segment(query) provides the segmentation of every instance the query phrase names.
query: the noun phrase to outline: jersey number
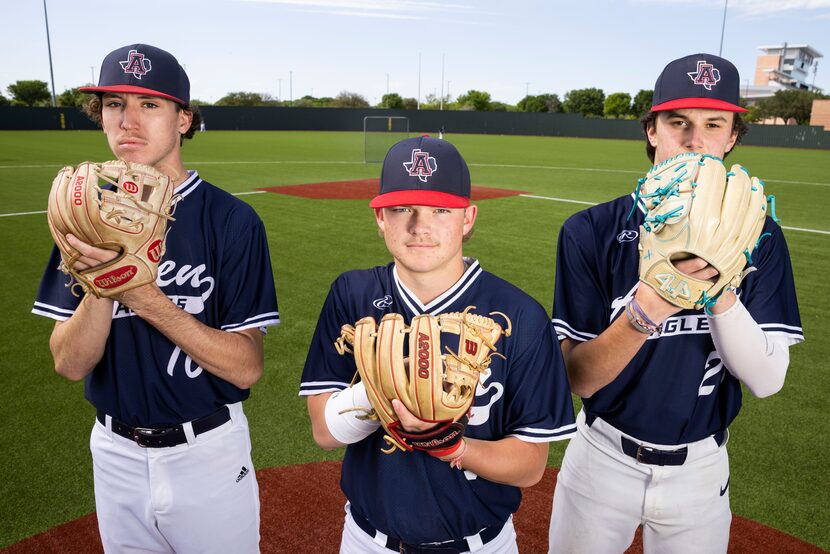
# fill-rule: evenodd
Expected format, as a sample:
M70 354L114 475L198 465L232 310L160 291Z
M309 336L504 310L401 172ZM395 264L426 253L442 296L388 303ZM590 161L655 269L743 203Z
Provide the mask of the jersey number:
M191 378L198 377L203 371L201 367L195 364L195 369L191 358L187 354L185 356L184 368L187 376ZM181 347L176 346L172 353L167 367L167 371L170 376L172 376L180 354L181 352Z
M724 366L716 350L708 355L706 362L706 371L699 387L698 396L704 396L712 394L717 384L715 378L715 376L722 373ZM710 384L706 384L708 380Z

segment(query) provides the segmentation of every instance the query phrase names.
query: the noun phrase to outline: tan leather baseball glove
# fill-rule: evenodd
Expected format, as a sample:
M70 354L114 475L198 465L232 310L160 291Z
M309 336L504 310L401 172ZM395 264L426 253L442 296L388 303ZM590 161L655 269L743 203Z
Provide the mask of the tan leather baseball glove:
M340 354L353 351L359 376L364 383L373 411L372 417L377 418L387 432L385 439L391 447L383 452L391 453L397 448L406 451L417 449L436 455L452 450L462 439L480 375L487 372L493 355L498 355L496 344L502 335L509 336L511 332L510 320L498 311L489 315L501 315L507 322L506 329L490 317L470 313L474 305L462 311L431 316L427 314L414 317L409 328L405 325L403 316L395 313L385 315L377 326L373 317L362 318L355 326L344 325L336 345ZM392 399L399 399L413 415L424 421L434 423L436 427L424 433L410 433L403 429L392 406ZM408 336L408 354L404 354ZM446 344L451 340L452 348Z
M767 202L762 181L749 175L746 169L736 164L727 172L721 160L712 156L686 152L654 166L638 184L637 194L644 202L648 211L640 231L640 281L650 286L665 300L683 309L697 309L710 307L726 287L737 287L751 264L751 255L758 242L767 212ZM699 256L717 270L718 275L713 282L696 279L678 271L673 262Z
M169 177L146 165L121 161L110 161L102 163L84 162L76 168L69 166L63 168L54 179L49 198L47 218L52 235L61 253L60 269L72 277L71 281L97 297L110 297L130 289L155 281L159 262L165 251L165 233L167 221L171 220L176 200L173 196L174 183ZM79 271L74 267L81 254L66 241L66 235L70 233L90 245L118 252L118 256L111 261Z

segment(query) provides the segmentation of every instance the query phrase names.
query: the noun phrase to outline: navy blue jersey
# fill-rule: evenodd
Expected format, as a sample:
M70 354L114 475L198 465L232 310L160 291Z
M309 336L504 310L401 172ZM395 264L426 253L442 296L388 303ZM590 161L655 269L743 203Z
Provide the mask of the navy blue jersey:
M583 402L588 421L597 416L624 432L647 442L671 445L692 442L725 429L737 415L741 405L741 385L726 369L715 348L709 331L707 318L702 310L684 310L666 320L663 335L651 337L615 380ZM643 221L645 209L641 202L627 221L634 199L633 194L579 212L567 220L560 231L558 244L553 319L560 339L589 340L603 332L623 311L625 306L633 296L639 281L639 227ZM801 342L803 337L788 249L780 226L768 217L762 231L766 235L753 255L756 271L747 276L738 292L741 301L766 334L782 336L788 344Z
M209 327L230 331L267 327L279 323L274 283L264 226L254 210L247 204L201 179L193 171L189 178L174 191L183 196L176 209L174 222L169 224L164 257L160 263L156 283L171 301ZM205 371L158 331L126 307L115 302L112 323L103 358L86 378L85 397L97 408L117 419L134 426L159 427L191 420L210 414L222 405L247 399L249 393ZM70 317L80 302L65 285L69 278L57 269L61 257L55 248L45 271L32 312L61 321Z
M415 315L460 312L470 305L476 306L472 313L485 314L498 310L510 316L514 333L500 339L498 348L507 361L493 355L490 373L481 376L465 436L493 441L511 435L528 442L546 442L570 437L575 430L572 404L566 375L553 328L542 306L519 289L481 269L477 261L466 259L469 265L460 281L425 307L399 279L394 265L344 273L334 282L322 310L303 372L300 395L312 395L346 389L357 371L353 357L338 355L334 346L342 324L353 323L367 315L379 320L386 313L401 313L408 324ZM409 543L455 540L475 534L484 527L503 524L518 507L522 496L518 487L498 484L457 469L423 452L384 454L383 429L346 448L340 484L352 507L387 535L398 537Z

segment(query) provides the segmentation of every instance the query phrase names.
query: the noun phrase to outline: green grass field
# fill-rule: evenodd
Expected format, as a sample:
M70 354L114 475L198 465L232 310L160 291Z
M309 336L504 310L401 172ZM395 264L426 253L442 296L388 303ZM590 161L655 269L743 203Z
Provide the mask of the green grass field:
M830 550L828 412L830 324L825 316L830 296L830 238L827 211L830 201L830 151L740 147L729 159L746 165L777 197L782 226L794 228L785 231L792 257L806 342L792 349L789 374L783 391L763 401L746 395L743 411L731 429L731 494L733 511ZM0 453L0 548L94 510L88 436L95 412L83 397L83 384L67 382L54 373L47 342L53 321L29 313L52 242L43 213L0 217ZM297 396L300 374L317 315L332 280L343 270L387 263L388 257L366 202L311 200L266 193L241 197L258 211L267 227L283 324L266 337L266 372L245 405L252 428L255 464L261 468L340 458L341 452L326 453L313 445L304 399ZM599 203L628 192L649 166L641 142L530 137L449 135L470 164L474 184L523 190L535 195ZM188 167L198 169L203 178L236 194L267 186L378 177L380 166L363 164L362 133L210 132L198 135L183 148ZM520 197L482 201L475 237L464 249L489 270L523 288L549 309L552 301L556 237L563 220L586 205ZM63 164L112 158L100 132L0 132L0 215L44 211L53 176ZM554 443L549 464L559 466L565 444Z

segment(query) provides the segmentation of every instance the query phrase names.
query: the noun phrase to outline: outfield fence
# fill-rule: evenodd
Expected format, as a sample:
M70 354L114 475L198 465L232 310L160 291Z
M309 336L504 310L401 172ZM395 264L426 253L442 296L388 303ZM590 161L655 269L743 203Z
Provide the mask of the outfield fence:
M643 140L641 125L637 121L594 118L586 118L578 114L548 113L362 109L350 108L305 108L200 106L208 130L294 130L317 131L364 131L364 117L408 117L410 132L437 134L441 127L448 133L493 134ZM98 128L77 108L36 108L0 106L0 130L77 130ZM750 131L742 142L748 145L824 149L830 149L830 133L819 126L790 126L750 125Z

